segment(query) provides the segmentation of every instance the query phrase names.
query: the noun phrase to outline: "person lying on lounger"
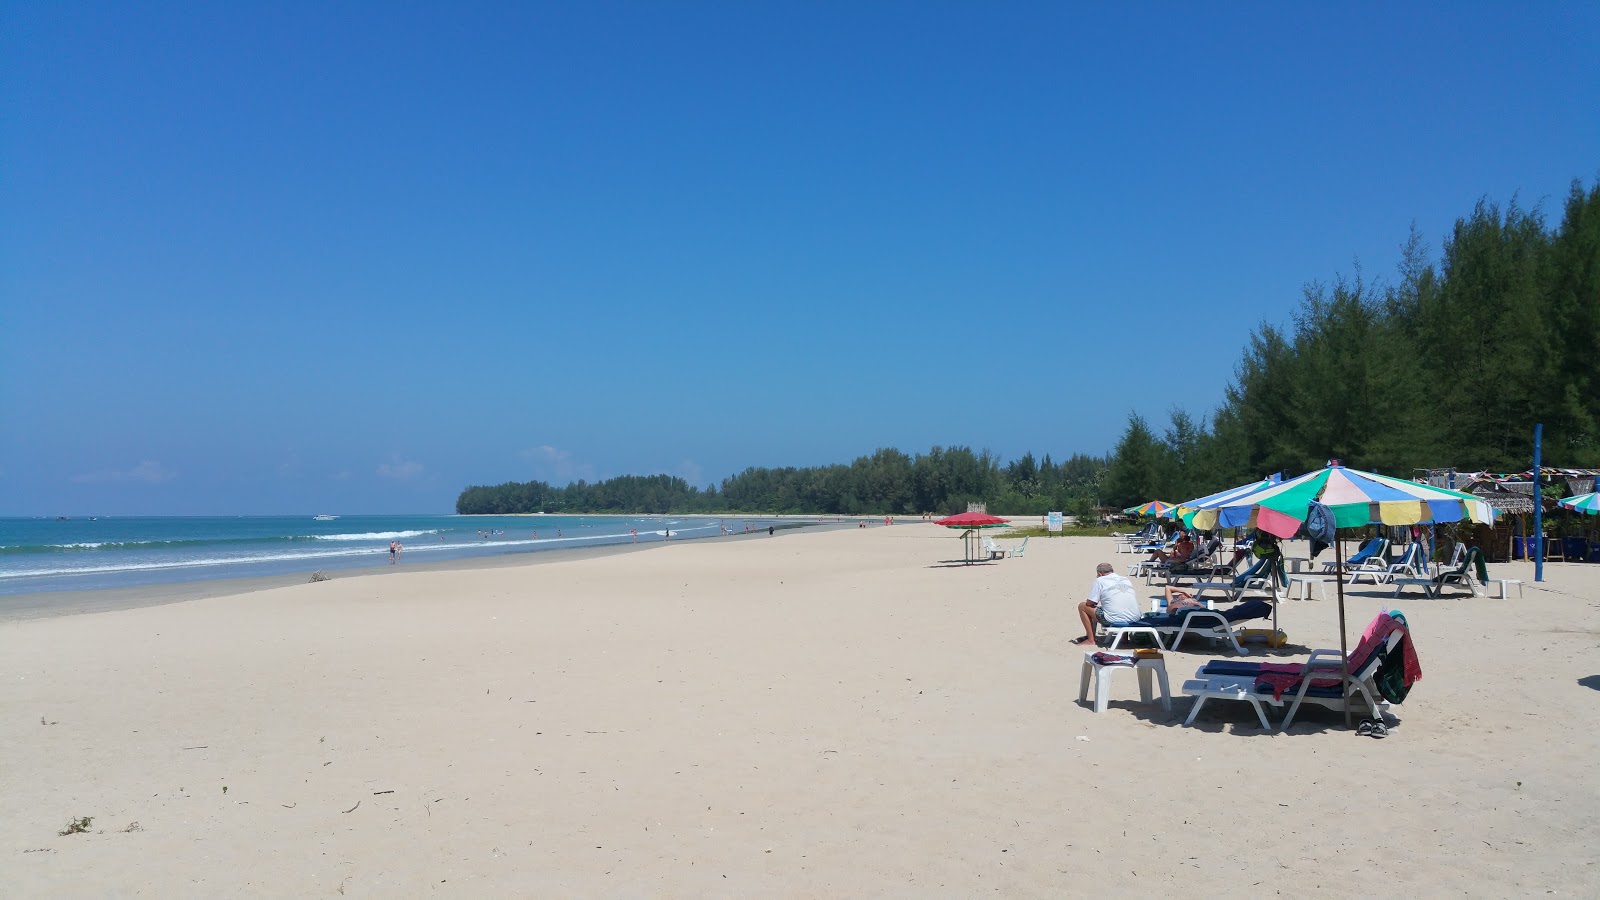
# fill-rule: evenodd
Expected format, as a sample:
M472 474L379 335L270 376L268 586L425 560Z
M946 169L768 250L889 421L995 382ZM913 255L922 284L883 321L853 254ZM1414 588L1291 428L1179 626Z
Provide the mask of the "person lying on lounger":
M1196 599L1193 592L1173 585L1169 585L1164 588L1165 602L1165 610L1169 615L1188 609L1204 609L1204 604Z
M1096 569L1097 576L1090 590L1088 599L1077 607L1085 632L1084 637L1072 639L1074 644L1090 643L1094 641L1097 623L1108 625L1127 625L1142 617L1133 583L1124 576L1115 574L1112 565L1102 562Z

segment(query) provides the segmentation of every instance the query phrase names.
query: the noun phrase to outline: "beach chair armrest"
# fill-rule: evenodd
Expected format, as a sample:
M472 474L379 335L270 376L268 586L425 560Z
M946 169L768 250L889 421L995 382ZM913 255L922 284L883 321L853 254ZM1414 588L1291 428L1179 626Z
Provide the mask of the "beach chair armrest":
M1343 654L1334 649L1315 649L1310 655L1304 665L1308 669L1315 667L1331 665L1338 665L1343 658Z

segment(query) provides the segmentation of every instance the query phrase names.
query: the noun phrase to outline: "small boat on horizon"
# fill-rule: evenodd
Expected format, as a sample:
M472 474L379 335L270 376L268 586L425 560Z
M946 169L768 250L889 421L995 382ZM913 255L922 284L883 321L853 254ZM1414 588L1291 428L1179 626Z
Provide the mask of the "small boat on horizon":
M331 521L340 517L334 515L320 514L313 517L314 521Z

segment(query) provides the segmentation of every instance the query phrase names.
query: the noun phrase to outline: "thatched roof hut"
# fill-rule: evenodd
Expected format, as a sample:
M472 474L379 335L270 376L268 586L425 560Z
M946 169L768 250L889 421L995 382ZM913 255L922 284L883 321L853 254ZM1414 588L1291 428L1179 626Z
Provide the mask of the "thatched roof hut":
M1498 482L1487 480L1479 480L1466 487L1465 492L1481 498L1503 514L1517 515L1533 513L1535 509L1531 482Z

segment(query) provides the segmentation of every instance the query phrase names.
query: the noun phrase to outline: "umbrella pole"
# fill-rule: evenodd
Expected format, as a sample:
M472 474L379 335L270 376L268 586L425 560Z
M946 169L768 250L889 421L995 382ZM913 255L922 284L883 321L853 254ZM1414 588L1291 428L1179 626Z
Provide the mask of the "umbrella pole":
M1351 714L1349 706L1349 671L1344 592L1344 578L1342 540L1338 538L1336 529L1335 547L1336 551L1336 590L1338 601L1342 679L1341 690L1345 698L1344 707L1344 715L1346 727L1351 727Z

